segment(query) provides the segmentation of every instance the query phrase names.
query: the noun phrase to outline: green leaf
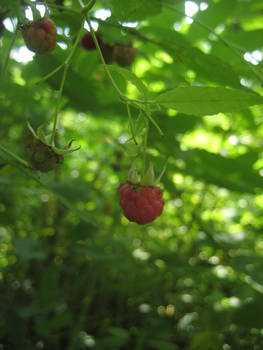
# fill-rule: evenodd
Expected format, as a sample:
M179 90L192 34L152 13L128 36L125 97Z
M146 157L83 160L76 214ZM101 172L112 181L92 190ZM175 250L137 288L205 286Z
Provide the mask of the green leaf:
M239 77L234 66L227 61L217 57L215 55L204 53L199 49L192 46L191 42L188 41L186 36L179 32L171 31L169 28L153 27L148 26L141 28L139 32L153 40L157 40L162 48L167 51L174 60L173 62L182 64L194 71L199 80L203 79L220 84L224 86L229 86L235 88L240 88L241 86Z
M201 350L199 349L206 350L217 350L222 349L222 341L220 335L220 334L213 332L205 331L203 332L197 333L194 337L192 341L190 349L193 350Z
M220 112L224 113L229 112L235 112L254 105L263 104L263 97L252 93L241 90L221 87L211 87L191 86L178 87L172 90L159 95L156 99L162 106L175 109L180 112L187 114L200 116L216 114Z
M146 86L144 84L141 79L140 79L134 74L130 71L124 68L121 68L117 66L108 65L108 68L112 71L119 72L117 73L121 74L124 79L127 80L133 84L144 97L146 97L148 94L148 90Z
M162 4L161 0L127 0L123 1L115 0L106 1L105 7L106 5L108 8L110 3L110 8L114 17L116 17L122 21L135 21L144 19L157 14L161 12Z
M173 155L176 160L181 159L184 163L183 167L178 167L177 171L194 177L208 183L214 184L220 187L228 188L229 190L247 193L255 193L259 189L263 189L263 178L251 168L257 158L253 158L253 154L249 154L249 157L242 156L229 158L216 154L211 153L200 149L194 149L182 152L180 151L176 153L171 149L169 147L169 154ZM252 157L251 161L247 160Z
M136 137L140 136L143 131L145 128L147 124L146 121L146 119L143 114L141 110L136 120L135 121L132 119L134 133L136 136Z

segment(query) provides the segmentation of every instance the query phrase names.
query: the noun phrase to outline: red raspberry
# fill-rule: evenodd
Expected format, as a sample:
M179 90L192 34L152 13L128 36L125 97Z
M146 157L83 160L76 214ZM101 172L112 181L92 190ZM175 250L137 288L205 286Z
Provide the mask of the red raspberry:
M45 18L27 25L23 26L22 30L22 34L26 45L28 49L39 54L47 54L54 50L56 46L57 40L57 32L56 27L53 21Z
M82 38L80 43L83 48L88 51L91 51L96 49L96 46L93 40L91 33L87 32ZM103 42L100 36L98 35L96 35L96 37L100 47L103 45Z
M163 210L164 202L162 195L162 191L157 187L136 185L128 183L123 184L119 189L120 199L120 206L122 207L124 214L129 221L134 221L139 224L143 225L153 221L159 216L160 216Z

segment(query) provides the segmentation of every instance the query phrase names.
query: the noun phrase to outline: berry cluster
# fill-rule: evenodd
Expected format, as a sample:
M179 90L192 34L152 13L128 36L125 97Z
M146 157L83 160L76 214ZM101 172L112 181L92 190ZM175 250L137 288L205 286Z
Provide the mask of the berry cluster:
M136 169L132 168L128 177L128 181L119 188L120 204L126 218L130 221L142 225L149 223L153 221L162 214L164 203L162 192L156 185L156 181L154 181L154 174L153 167L151 164L149 169L140 182L138 179ZM55 147L54 142L43 133L41 125L35 133L29 123L29 128L33 136L31 142L27 145L30 161L33 169L43 172L47 172L53 169L62 163L65 155L78 149L70 149L72 141L62 149ZM32 51L38 54L42 55L50 53L56 48L57 38L57 32L55 24L52 20L45 18L41 19L21 27L24 40L27 47ZM107 64L111 64L114 60L119 66L126 67L131 65L135 59L136 55L136 49L131 45L126 45L117 43L113 46L105 43L97 32L96 38L104 59ZM90 51L95 50L96 46L91 33L87 32L81 39L80 44L85 50ZM49 1L61 2L64 0L50 0ZM0 36L2 29L0 21Z
M114 46L104 43L100 35L97 33L96 37L106 63L110 64L114 61L116 61L118 65L123 67L127 67L131 65L135 59L136 55L136 49L132 45L116 44ZM87 32L82 38L81 43L80 43L83 48L88 51L96 50L96 47L92 37L91 33Z

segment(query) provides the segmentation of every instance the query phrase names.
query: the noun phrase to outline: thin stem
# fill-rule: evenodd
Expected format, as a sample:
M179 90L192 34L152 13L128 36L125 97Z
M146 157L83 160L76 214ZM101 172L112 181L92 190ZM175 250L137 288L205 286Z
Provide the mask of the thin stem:
M148 135L149 129L149 122L147 119L146 123L144 139L143 152L143 163L142 174L142 178L144 178L146 166L147 150Z
M106 64L102 53L95 33L92 27L88 16L86 16L87 21L89 26L90 31L94 42L98 53L103 66L105 71L115 90L119 96L121 100L126 101L127 99L127 97L120 91L111 74Z
M164 134L162 130L161 130L159 126L152 117L148 111L147 111L143 108L137 103L132 100L134 105L142 111L145 115L151 122L155 127L161 136L164 136Z
M54 119L53 126L52 134L50 140L51 145L54 145L54 140L57 126L58 118L59 106L61 101L64 85L66 78L67 73L69 66L70 65L66 64L64 69L62 78L59 91L58 94L57 102L55 111L55 115Z
M65 63L64 61L62 64L61 64L51 72L47 74L47 75L40 79L32 83L32 85L39 84L39 83L44 81L48 79L58 72L60 69L64 67Z
M92 0L86 5L84 5L84 8L82 5L82 13L86 14L87 13L90 11L95 4L96 2L96 0Z
M11 151L10 151L1 145L0 144L0 149L5 153L7 154L18 162L22 165L27 167L29 166L28 163L17 155L15 154Z
M85 12L85 17L87 21L89 28L98 53L103 66L106 73L110 81L111 81L112 85L122 101L126 101L127 99L127 97L120 91L111 74L109 70L105 61L98 42L96 35L92 27L90 22L90 18L88 14L86 13ZM82 0L78 0L80 5L82 8L83 10L86 6L83 4ZM94 5L96 1L95 0L93 5Z
M157 104L157 102L153 100L146 100L134 99L126 98L125 101L127 102L131 102L143 104Z
M52 71L42 78L37 81L33 83L33 85L35 84L39 84L39 83L44 81L48 79L58 72L61 69L70 62L71 59L79 42L81 36L82 28L82 24L81 27L79 31L76 39L73 46L72 47L69 55L64 62L57 67Z
M61 100L64 86L68 69L69 67L69 63L72 58L80 39L82 28L83 22L82 20L81 26L76 39L73 46L72 47L69 55L63 64L64 65L64 69L62 77L58 94L58 97L55 111L55 115L54 119L52 132L50 140L52 146L53 144L54 146L54 140L57 126L58 118L59 107ZM60 65L58 68L60 69Z
M129 121L129 125L132 136L133 142L134 140L135 145L139 145L138 144L136 140L133 126L132 121L131 113L130 111L130 107L128 103L126 103L127 110L128 114Z
M7 70L10 56L10 53L15 42L17 38L19 25L17 24L16 28L15 29L14 34L11 41L10 45L8 49L7 55L3 64L2 73L1 71L2 77L3 78Z
M160 182L160 181L166 170L168 162L168 156L166 160L166 161L162 170L158 178L156 179L155 184L155 185Z

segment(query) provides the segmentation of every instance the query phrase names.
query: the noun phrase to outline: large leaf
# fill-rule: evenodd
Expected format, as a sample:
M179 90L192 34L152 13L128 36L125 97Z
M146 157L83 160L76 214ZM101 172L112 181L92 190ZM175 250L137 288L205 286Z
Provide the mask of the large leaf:
M226 61L213 55L204 53L199 49L193 46L184 34L165 28L148 26L140 29L140 33L141 33L151 40L158 41L159 45L173 57L175 62L178 62L195 71L198 80L204 79L226 86L230 86L238 89L241 86L239 77L234 67Z
M187 114L202 116L216 114L220 112L236 112L245 108L258 104L263 104L263 97L252 93L241 90L221 87L212 87L190 86L185 86L181 87L178 87L172 90L159 95L156 99L162 106L175 109L180 112Z
M111 0L106 2L108 7L110 2L110 8L113 15L122 21L132 21L141 20L153 15L155 15L161 12L161 7L162 2L159 0L127 0L123 1L115 0Z
M257 157L254 153L240 156L235 158L229 158L216 154L211 153L204 150L197 149L194 149L182 152L178 152L174 154L175 158L183 160L184 166L178 169L179 171L183 173L212 184L234 191L250 193L254 193L258 188L263 189L263 178L252 169L252 163L256 161ZM172 148L170 152L172 154Z

